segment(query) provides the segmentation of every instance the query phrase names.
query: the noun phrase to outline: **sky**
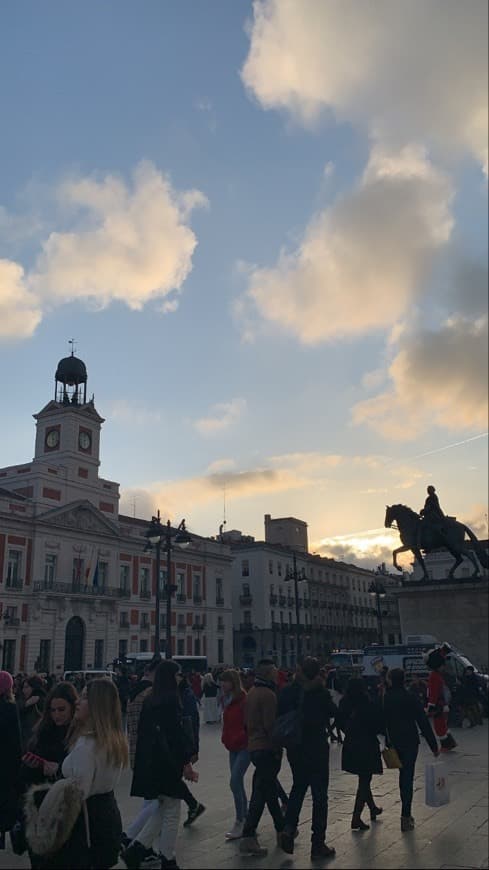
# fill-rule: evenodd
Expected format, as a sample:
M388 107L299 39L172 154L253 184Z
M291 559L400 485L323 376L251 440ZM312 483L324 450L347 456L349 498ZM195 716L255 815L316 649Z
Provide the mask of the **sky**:
M398 534L384 529L385 505L401 502L420 509L428 483L436 485L444 511L468 522L480 537L487 537L487 9L486 0L435 0L411 5L403 0L258 0L254 2L163 0L82 2L6 0L0 11L0 382L5 408L0 435L0 465L24 462L33 456L34 414L52 397L56 364L75 337L77 353L85 362L97 409L104 417L101 474L121 483L121 511L149 518L155 509L204 536L216 533L221 522L262 539L264 513L307 520L311 550L372 566L390 558Z

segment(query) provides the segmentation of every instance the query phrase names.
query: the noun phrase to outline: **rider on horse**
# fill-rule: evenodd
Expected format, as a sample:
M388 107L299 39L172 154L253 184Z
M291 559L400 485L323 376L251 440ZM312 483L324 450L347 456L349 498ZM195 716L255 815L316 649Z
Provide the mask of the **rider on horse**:
M432 537L441 538L442 545L447 545L446 532L447 518L441 509L438 497L434 486L431 485L427 487L428 496L425 501L424 507L420 510L420 517L422 521L419 527L419 538L421 538L423 528L428 530ZM419 544L422 544L420 539Z

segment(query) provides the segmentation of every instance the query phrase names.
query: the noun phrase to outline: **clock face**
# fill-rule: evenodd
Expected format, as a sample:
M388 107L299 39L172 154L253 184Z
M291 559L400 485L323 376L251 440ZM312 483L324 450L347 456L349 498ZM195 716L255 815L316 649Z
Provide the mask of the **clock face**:
M90 449L91 445L91 436L89 432L82 430L79 434L79 446L82 450L86 450Z
M55 448L59 445L60 437L59 430L55 429L51 429L46 434L46 445L51 449Z

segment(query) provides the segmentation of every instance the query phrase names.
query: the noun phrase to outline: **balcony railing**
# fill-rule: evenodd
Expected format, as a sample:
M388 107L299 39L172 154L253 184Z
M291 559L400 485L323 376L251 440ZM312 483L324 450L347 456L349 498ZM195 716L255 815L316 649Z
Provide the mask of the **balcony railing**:
M202 603L202 596L199 594L194 594L193 597L193 602L196 603Z
M75 582L51 581L46 581L35 581L33 591L66 596L71 595L92 597L109 597L118 598L130 596L130 591L118 587L96 586Z
M130 626L128 618L121 618L119 623L119 627L122 629L129 629Z
M196 632L201 632L205 630L205 625L199 622L197 622L192 625L192 630Z
M286 597L282 595L280 595L279 598L279 605L281 606L285 606L286 604Z
M287 606L289 607L293 607L295 604L295 600L290 595L287 599Z
M242 631L246 631L248 632L253 631L253 624L250 622L245 622L240 624L240 630Z
M124 586L119 588L119 596L121 597L130 598L131 596L131 590L129 586Z
M218 623L217 627L217 631L221 633L225 631L225 625L223 624Z
M140 624L140 628L143 630L147 630L150 628L150 624L149 620L141 620Z
M250 606L252 603L253 599L251 594L244 594L240 595L240 604L244 606Z
M20 618L18 617L12 617L6 616L5 621L5 626L8 627L18 627L20 624Z
M178 593L176 597L178 602L185 603L187 599L187 598L186 594L182 593Z
M151 591L148 589L141 589L140 592L140 598L143 599L150 599L151 595Z
M270 594L269 598L269 602L271 606L273 606L277 605L277 601L278 601L277 595L271 594Z
M216 606L221 607L223 607L225 602L223 597L216 597Z
M23 585L23 580L24 579L15 577L13 578L7 578L6 583L6 588L9 589L22 589Z

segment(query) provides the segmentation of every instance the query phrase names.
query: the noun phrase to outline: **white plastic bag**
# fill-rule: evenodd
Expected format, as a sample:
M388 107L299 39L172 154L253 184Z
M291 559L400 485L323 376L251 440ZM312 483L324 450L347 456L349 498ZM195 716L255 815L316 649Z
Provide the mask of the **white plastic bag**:
M427 806L434 807L439 807L448 804L450 801L448 775L448 769L444 762L436 761L438 762L428 762L425 766L425 802Z

